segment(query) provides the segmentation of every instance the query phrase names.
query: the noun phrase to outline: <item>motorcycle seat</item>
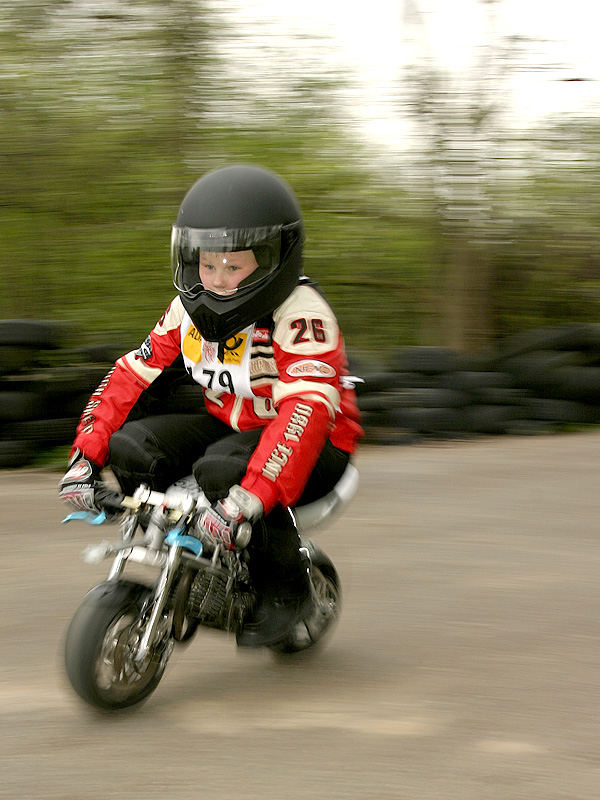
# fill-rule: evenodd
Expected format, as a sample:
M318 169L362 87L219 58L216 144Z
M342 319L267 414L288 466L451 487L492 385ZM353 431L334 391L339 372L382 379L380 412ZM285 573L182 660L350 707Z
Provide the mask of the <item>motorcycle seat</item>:
M324 525L348 503L356 493L359 482L359 471L353 464L348 464L340 479L331 491L321 498L312 502L292 509L298 530L302 533Z

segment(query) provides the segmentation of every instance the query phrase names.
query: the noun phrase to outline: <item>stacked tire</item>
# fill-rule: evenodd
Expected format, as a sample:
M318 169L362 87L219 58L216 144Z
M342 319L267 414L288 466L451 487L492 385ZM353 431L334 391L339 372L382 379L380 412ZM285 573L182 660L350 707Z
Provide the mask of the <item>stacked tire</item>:
M594 425L600 423L600 325L582 324L538 329L504 339L494 350L482 355L463 354L444 347L405 347L392 352L383 366L375 370L365 369L357 390L367 441L379 444L410 443L424 437L440 439L477 435L532 434L548 432L571 425Z
M73 335L67 326L57 322L28 320L1 320L0 325L0 468L19 467L29 465L41 454L56 447L71 445L81 414L90 397L119 357L131 349L130 342L82 346L72 346ZM144 393L131 413L132 417L150 414L179 413L206 413L201 387L190 379L180 357Z
M390 352L384 361L374 364L372 357L350 352L350 371L359 378L355 383L367 444L409 444L424 438L441 439L486 435L544 433L571 426L600 425L600 324L581 324L540 328L507 338L487 353L478 355L460 353L444 347L400 347ZM70 345L71 333L65 325L53 321L0 320L0 468L27 466L42 452L71 443L82 411L90 396L119 356L131 348L123 343L78 347ZM132 414L205 413L201 388L190 379L180 358L145 391Z
M71 442L84 405L110 366L110 362L95 362L85 358L84 351L68 348L69 329L64 325L50 321L18 320L1 320L0 325L0 468L17 467L29 464L42 452Z

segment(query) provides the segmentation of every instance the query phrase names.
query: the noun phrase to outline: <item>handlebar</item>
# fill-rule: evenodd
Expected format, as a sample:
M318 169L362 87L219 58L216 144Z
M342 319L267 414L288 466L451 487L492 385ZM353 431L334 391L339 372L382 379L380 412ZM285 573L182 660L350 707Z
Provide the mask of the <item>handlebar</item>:
M97 483L94 499L98 507L109 513L118 514L128 509L136 511L144 507L161 507L182 515L190 512L193 508L200 509L210 505L203 492L191 493L185 490L172 487L164 493L151 490L148 486L140 485L132 496L128 496L113 490L104 483Z
M210 508L210 502L202 490L188 491L182 487L171 486L166 492L157 492L142 484L135 491L132 497L115 491L102 481L95 484L94 503L101 512L96 518L92 512L78 512L67 517L64 522L74 519L84 519L96 526L112 517L113 522L127 509L135 514L141 514L146 521L148 534L153 524L160 524L159 519L166 512L169 522L179 523L182 518L188 515L197 531L203 533L211 541L215 539L215 535L205 524L206 509ZM252 526L248 521L244 521L237 528L235 538L235 548L240 549L246 547L252 535ZM162 526L156 530L164 530ZM158 513L160 517L154 517Z
M95 490L94 500L98 507L110 514L119 514L123 512L126 507L124 502L127 498L121 493L115 491L100 483Z

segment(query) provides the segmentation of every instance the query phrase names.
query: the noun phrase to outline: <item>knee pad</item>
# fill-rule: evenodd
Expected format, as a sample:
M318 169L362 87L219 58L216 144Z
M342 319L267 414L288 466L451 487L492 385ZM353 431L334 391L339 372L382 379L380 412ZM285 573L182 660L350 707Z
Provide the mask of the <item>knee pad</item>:
M241 457L221 455L206 455L195 462L193 469L193 473L196 480L205 493L209 501L213 502L227 495L231 486L240 483L245 474L247 466L247 461Z
M144 472L150 472L161 455L154 449L147 439L145 428L138 423L132 421L114 433L109 440L109 463L127 471Z

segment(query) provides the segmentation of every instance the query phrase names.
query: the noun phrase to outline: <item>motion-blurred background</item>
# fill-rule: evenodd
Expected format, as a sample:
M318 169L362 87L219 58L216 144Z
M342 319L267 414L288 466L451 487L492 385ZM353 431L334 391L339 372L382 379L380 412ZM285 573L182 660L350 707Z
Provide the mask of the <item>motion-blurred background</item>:
M3 283L0 318L58 319L72 323L82 341L141 341L174 294L169 271L169 231L186 188L206 170L235 161L259 163L279 171L294 186L304 208L308 234L306 272L322 284L338 313L349 347L380 353L398 345L433 344L473 351L516 331L571 321L595 322L600 319L600 94L600 59L594 36L599 11L587 0L572 0L567 7L530 0L373 0L369 3L206 0L7 0L0 7L1 90L0 255Z

